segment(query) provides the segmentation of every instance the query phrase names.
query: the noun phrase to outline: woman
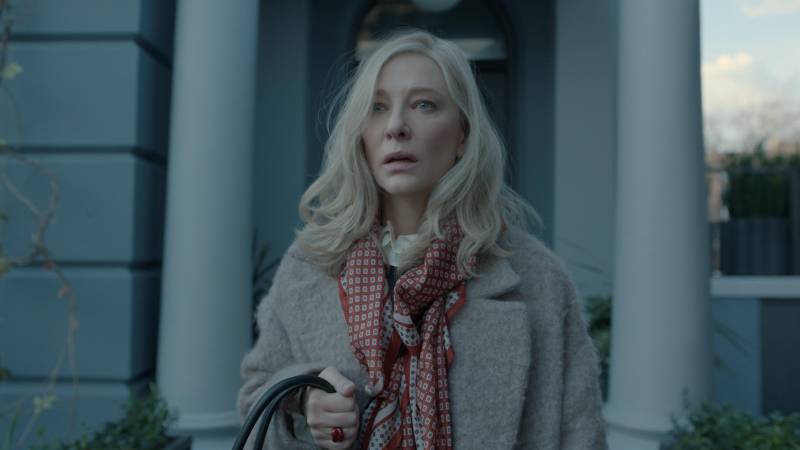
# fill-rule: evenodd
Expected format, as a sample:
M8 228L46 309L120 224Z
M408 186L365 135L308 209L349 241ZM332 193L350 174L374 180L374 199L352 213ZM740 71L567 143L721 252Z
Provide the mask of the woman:
M243 385L239 395L239 411L243 418L264 391L281 379L300 374L318 374L335 386L333 395L313 388L285 401L268 437L268 448L539 449L605 449L596 356L582 320L575 289L560 260L540 242L522 230L534 211L503 183L504 148L488 116L467 59L456 46L422 31L406 31L386 39L362 63L339 99L343 99L326 147L322 173L301 198L300 211L305 223L277 270L271 290L258 308L259 340L242 362Z

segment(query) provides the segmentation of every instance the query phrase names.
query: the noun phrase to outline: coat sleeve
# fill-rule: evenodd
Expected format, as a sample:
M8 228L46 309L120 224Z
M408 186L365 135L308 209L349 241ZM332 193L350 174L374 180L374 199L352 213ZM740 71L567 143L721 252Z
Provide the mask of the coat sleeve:
M318 363L297 361L292 351L287 331L279 319L275 307L288 286L295 282L294 268L301 263L288 254L283 259L276 273L269 294L262 299L256 314L259 336L253 348L245 355L241 364L241 372L244 382L239 391L237 405L242 424L252 408L263 393L276 383L289 377L302 374L317 374L323 369ZM293 431L294 426L291 413L297 410L295 396L288 396L281 404L269 427L265 448L274 449L318 449L313 443L295 438ZM257 430L260 425L260 420L254 428L245 448L252 450Z
M606 449L605 423L602 414L602 399L599 383L599 365L596 350L588 334L586 324L582 316L575 286L566 274L562 280L565 291L565 312L563 328L564 349L563 360L563 392L561 426L561 450Z

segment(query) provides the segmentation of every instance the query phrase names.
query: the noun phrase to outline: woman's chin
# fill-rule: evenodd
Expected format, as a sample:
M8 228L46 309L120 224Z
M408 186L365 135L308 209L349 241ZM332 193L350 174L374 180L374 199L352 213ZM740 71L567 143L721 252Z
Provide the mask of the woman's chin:
M384 194L393 197L419 197L424 198L427 191L424 187L417 184L405 183L387 183L381 187Z

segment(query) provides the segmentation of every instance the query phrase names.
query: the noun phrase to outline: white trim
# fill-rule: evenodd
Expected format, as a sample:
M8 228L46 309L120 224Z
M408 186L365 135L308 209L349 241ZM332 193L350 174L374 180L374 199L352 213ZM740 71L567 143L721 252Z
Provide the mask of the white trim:
M237 430L241 428L241 423L238 415L234 409L229 411L206 413L188 413L179 415L176 421L169 427L168 434L173 435L183 435L210 432L217 430Z
M672 428L672 424L670 417L658 415L632 414L606 403L603 408L603 415L607 424L611 427L623 430L628 434L642 438L648 439L660 439L666 436Z
M800 299L800 276L722 276L722 277L711 277L711 293L713 298L769 298Z

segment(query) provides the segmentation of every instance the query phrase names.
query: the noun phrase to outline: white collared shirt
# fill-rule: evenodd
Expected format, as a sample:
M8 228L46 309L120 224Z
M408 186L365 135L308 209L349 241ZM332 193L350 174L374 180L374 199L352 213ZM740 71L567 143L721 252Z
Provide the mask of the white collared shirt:
M415 240L418 235L416 234L400 235L393 239L393 230L390 223L387 222L381 233L381 244L385 253L387 256L388 262L391 266L398 267L402 255Z

